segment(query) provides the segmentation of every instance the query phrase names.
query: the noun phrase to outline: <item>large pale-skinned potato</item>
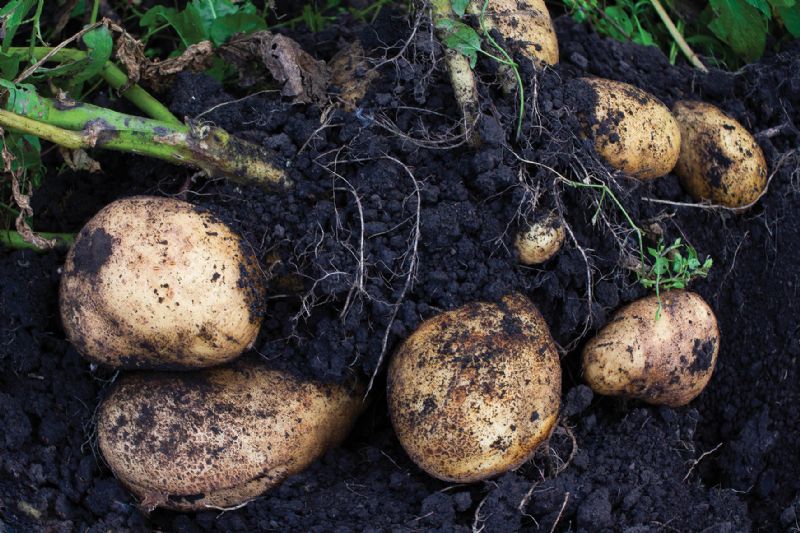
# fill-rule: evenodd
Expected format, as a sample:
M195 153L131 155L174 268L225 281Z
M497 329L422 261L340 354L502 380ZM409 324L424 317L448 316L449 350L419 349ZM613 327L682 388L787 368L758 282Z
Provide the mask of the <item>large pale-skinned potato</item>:
M637 398L648 403L676 407L687 404L699 395L711 378L717 358L720 342L720 335L715 315L706 302L698 294L688 291L674 290L661 294L661 307L658 319L659 301L657 296L652 295L636 301L619 310L608 324L583 348L583 371L585 379L592 389L599 394Z
M115 201L104 208L82 229L66 258L60 288L61 317L68 338L83 356L95 362L118 368L188 369L216 365L236 358L254 342L262 320L264 299L262 277L255 258L236 233L210 213L201 211L191 204L174 199L142 196Z
M558 418L560 401L561 373L557 351L546 324L535 306L524 296L511 294L498 303L476 302L438 315L424 322L396 351L388 369L388 399L390 416L400 442L413 461L429 474L443 480L457 482L472 482L488 478L517 467L529 459L549 436Z
M519 45L527 56L541 63L552 65L558 64L559 58L558 41L552 21L544 0L491 0L483 11L485 0L471 0L469 7L470 12L476 15L483 13L484 26L489 30L495 29L510 43Z
M183 511L233 507L253 499L291 475L301 471L346 436L362 408L362 397L344 386L307 381L284 372L268 369L261 361L239 360L231 365L192 372L137 372L122 376L99 407L97 427L99 449L115 476L140 499L143 508L164 507Z
M672 109L681 130L682 142L680 156L675 170L684 189L696 200L709 200L714 203L734 208L745 207L755 202L765 190L767 183L767 167L763 152L751 134L738 122L711 104L692 101L678 101Z
M595 149L610 166L640 180L651 180L665 175L672 171L679 157L681 144L681 132L669 109L654 96L630 84L599 78L581 78L575 88L582 93L579 111L583 116L595 145ZM590 90L585 91L581 84Z

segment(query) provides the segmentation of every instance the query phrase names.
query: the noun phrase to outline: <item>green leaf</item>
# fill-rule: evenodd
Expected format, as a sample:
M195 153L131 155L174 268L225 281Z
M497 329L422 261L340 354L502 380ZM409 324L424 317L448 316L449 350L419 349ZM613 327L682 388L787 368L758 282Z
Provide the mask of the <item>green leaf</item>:
M797 0L768 0L770 5L775 9L782 8L790 8L797 5Z
M14 79L19 72L19 66L22 60L22 57L16 54L8 54L0 52L0 77L9 80Z
M452 0L451 5L452 11L459 17L463 17L470 2L470 0ZM483 3L481 1L481 6Z
M165 23L169 24L176 32L179 36L185 48L209 38L203 20L195 7L190 3L184 10L179 12L175 9L162 6L156 6L148 10L140 20L140 25L147 28L152 31Z
M110 59L113 48L113 40L110 31L105 26L101 26L83 35L83 40L87 48L87 58L81 70L74 78L74 85L90 79L101 73L106 63Z
M760 11L743 0L710 0L710 4L716 16L709 25L709 29L722 41L729 45L736 54L748 61L752 61L758 58L763 54L766 45L767 23Z
M793 37L800 38L800 2L790 7L778 7L777 10L778 14L786 29Z
M444 30L444 35L441 42L448 48L455 50L468 58L470 62L470 66L474 68L477 61L477 54L481 47L481 39L477 32L471 27L459 21L448 19L442 19L437 24L437 28Z
M684 289L686 286L685 282L681 280L677 280L672 283L672 287L670 288Z
M612 5L604 9L605 13L615 24L603 19L599 20L597 25L608 35L620 41L625 41L633 35L634 27L632 20L626 11L621 7Z
M37 5L37 0L13 0L0 9L0 26L5 32L2 42L2 51L7 52L18 29L25 19L25 17L32 8Z
M765 20L770 21L772 13L770 3L766 0L745 0L748 4L754 7L761 12L765 19Z
M251 14L242 12L223 16L214 20L209 27L209 35L214 45L218 46L226 42L236 33L251 33L255 31L267 29L267 25L264 19L256 14Z

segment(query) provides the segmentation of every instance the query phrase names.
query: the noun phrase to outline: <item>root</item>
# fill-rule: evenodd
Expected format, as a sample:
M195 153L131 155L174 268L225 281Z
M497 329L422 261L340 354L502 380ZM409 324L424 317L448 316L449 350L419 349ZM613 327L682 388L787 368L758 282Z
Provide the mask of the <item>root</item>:
M557 526L561 519L566 508L570 496L570 492L566 491L565 494L564 500L558 515L551 528L549 533L555 533Z
M393 307L391 317L383 335L381 352L375 368L370 378L364 397L366 399L372 389L374 381L382 366L387 350L388 344L388 340L394 321L407 293L411 289L415 277L418 260L418 246L421 234L420 224L421 222L421 195L419 183L410 169L403 163L399 160L391 156L385 155L384 158L394 162L403 168L414 185L414 193L416 200L416 213L412 239L410 247L405 256L408 262L408 268L404 285Z

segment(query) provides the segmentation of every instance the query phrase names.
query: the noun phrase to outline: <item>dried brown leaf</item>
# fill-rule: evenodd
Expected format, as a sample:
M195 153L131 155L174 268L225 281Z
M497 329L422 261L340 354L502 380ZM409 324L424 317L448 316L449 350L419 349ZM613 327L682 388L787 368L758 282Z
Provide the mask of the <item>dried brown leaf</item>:
M264 68L282 87L282 95L293 99L294 103L313 103L322 104L327 101L327 89L330 78L330 72L324 61L318 60L303 50L297 42L283 35L276 35L265 30L233 39L219 49L221 56L236 66L240 76L240 85L244 87L253 86L263 80Z

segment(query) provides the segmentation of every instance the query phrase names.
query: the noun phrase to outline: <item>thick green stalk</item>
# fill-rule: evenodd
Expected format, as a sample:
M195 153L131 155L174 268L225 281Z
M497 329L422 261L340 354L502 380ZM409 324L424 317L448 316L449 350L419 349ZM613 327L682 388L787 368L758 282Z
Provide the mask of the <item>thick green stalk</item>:
M10 230L0 230L0 245L13 249L29 249L39 251L45 251L35 245L26 241L18 232ZM67 233L51 233L43 232L36 234L40 237L47 240L56 241L55 248L69 248L73 243L75 239L75 234Z
M135 84L120 94L143 112L152 118L175 124L181 124L180 120L173 115L165 106L138 85ZM44 47L25 48L19 47L13 47L9 49L9 53L28 56L37 61L47 56L49 61L62 62L74 62L86 59L87 55L84 51L68 48L61 49L54 52L52 48ZM128 76L112 62L108 60L101 74L104 80L115 90L121 90L128 82Z
M274 189L287 189L291 183L275 154L261 147L239 139L219 128L198 123L183 125L128 115L103 108L70 100L55 100L39 96L33 89L9 85L7 81L0 92L0 121L0 126L34 135L69 148L104 148L154 157L173 163L198 167L213 175L222 176L239 183Z

